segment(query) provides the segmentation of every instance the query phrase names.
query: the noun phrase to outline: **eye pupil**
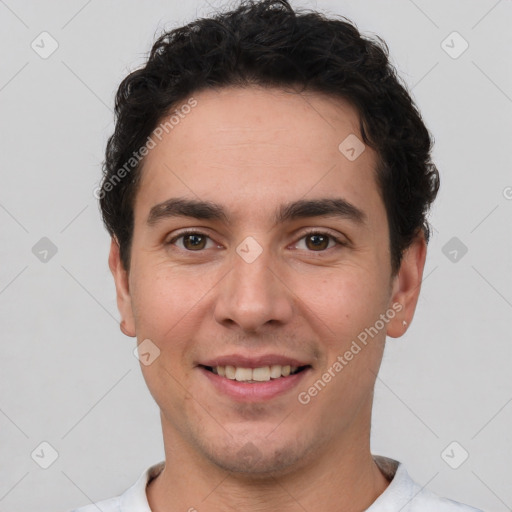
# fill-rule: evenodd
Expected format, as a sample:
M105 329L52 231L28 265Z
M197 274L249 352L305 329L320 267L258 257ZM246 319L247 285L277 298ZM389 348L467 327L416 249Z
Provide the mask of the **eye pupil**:
M313 247L317 249L320 248L326 248L326 245L325 247L321 244L325 244L325 241L327 241L327 247L328 245L328 237L325 236L320 234L313 234L308 236L308 240L312 241L311 240L315 239L316 241L317 242L313 242ZM320 246L318 243L318 239L322 239L320 242Z
M193 248L197 248L202 245L200 244L203 243L204 245L204 238L202 235L194 234L189 234L184 236L184 244L188 249L186 241L196 240L191 242L191 247Z

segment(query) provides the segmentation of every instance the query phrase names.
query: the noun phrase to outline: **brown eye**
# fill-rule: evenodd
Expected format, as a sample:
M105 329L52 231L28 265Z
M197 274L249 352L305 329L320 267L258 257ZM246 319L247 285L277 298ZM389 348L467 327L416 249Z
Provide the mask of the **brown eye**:
M297 245L297 248L310 252L328 252L329 249L335 250L347 245L344 241L333 234L329 232L319 231L314 231L304 232ZM330 246L330 241L333 244Z
M190 250L199 249L203 249L206 241L206 236L199 234L188 234L182 237L184 242L183 244L186 249Z
M177 243L178 247L184 250L192 252L198 252L206 248L206 244L210 238L206 235L202 233L198 232L183 232L172 239L168 243L168 245L172 245L181 240L181 244Z
M316 250L324 250L328 248L330 239L331 237L324 234L318 233L309 234L305 237L307 249Z

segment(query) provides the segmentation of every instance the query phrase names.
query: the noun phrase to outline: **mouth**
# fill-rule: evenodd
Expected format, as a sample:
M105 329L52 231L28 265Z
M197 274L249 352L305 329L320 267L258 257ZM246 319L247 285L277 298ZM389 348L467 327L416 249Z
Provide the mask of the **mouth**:
M299 384L312 369L312 365L270 364L258 363L252 364L246 361L243 366L236 366L229 364L198 364L197 368L205 378L209 387L222 396L226 396L237 402L250 403L257 403L266 402L279 396L283 396L296 388Z
M208 371L219 376L233 381L250 383L254 384L288 377L299 373L311 367L310 365L296 366L275 364L253 368L239 367L231 365L214 366L198 365Z

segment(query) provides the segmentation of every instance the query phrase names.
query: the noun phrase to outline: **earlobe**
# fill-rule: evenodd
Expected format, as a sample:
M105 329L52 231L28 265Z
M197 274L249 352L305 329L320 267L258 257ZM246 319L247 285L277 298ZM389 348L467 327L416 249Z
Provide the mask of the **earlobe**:
M117 304L121 317L120 328L123 333L131 338L136 336L134 317L132 309L131 298L129 284L129 275L127 270L125 270L121 259L119 245L116 239L112 236L108 263L114 279L116 290Z
M129 330L126 325L126 321L124 320L123 319L120 323L120 328L121 332L127 336L131 337L135 337L135 332L134 334L133 330Z
M387 335L394 338L402 336L405 332L412 321L419 296L426 257L426 243L423 230L422 229L411 244L404 252L398 274L394 278L392 291L391 304L399 304L401 305L395 317L388 323Z

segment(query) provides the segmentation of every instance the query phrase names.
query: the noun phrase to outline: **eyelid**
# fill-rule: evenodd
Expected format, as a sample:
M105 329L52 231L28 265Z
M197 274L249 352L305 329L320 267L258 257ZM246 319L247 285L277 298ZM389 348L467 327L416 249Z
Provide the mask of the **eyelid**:
M340 234L332 231L327 228L307 228L307 230L300 232L299 240L309 235L313 234L317 234L329 236L331 238L341 245L346 245L349 243L347 238Z
M179 239L187 235L199 235L205 237L213 242L213 238L205 232L204 228L195 229L189 228L172 235L174 236L168 241L163 244L166 245L172 245ZM182 249L190 253L197 252L202 252L205 251L187 251L186 249Z
M306 231L300 231L295 234L296 239L295 244L309 235L315 234L320 235L325 235L334 241L336 245L333 247L320 251L309 251L307 252L321 254L329 251L329 250L348 246L350 242L347 238L331 231L327 228L306 228ZM193 234L203 236L215 243L212 237L205 232L204 228L188 228L175 234L165 245L173 245L179 239L187 235ZM205 249L197 251L193 251L179 248L181 250L190 253L198 252L199 253L204 252Z

